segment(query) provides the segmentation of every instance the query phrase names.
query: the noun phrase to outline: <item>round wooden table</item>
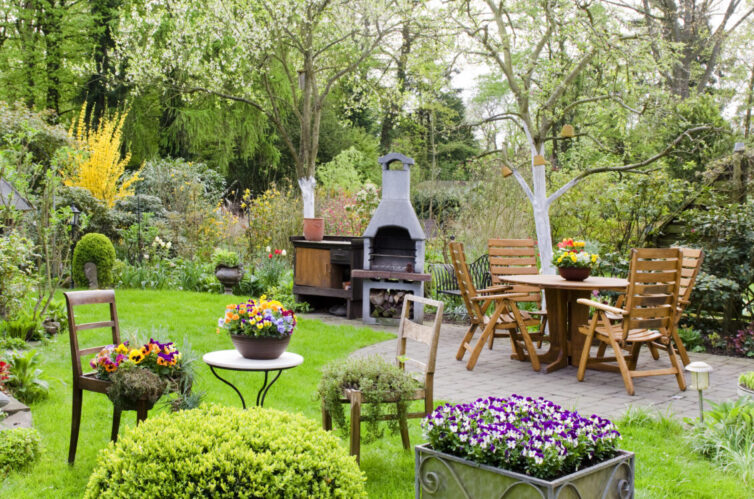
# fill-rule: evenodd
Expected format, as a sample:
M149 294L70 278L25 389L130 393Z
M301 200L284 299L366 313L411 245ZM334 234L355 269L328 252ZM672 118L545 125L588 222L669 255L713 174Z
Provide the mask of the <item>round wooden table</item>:
M512 275L499 277L501 281L513 284L526 284L544 289L547 315L547 321L550 333L550 348L546 353L539 355L540 361L547 364L546 369L548 373L565 367L569 364L578 366L579 357L583 348L584 338L578 331L578 327L588 322L588 307L578 304L578 298L589 298L593 291L625 291L628 285L627 279L607 277L590 277L583 281L568 281L557 275Z
M270 388L277 380L285 369L293 368L303 363L304 359L301 355L290 352L285 352L278 359L263 360L247 359L241 356L236 349L210 352L203 356L203 361L209 366L211 371L219 380L233 388L241 399L243 408L246 409L246 404L243 395L233 384L218 375L215 369L221 369L252 372L264 372L264 382L257 395L256 406L263 406L266 395ZM271 371L277 371L277 374L268 385L268 376Z

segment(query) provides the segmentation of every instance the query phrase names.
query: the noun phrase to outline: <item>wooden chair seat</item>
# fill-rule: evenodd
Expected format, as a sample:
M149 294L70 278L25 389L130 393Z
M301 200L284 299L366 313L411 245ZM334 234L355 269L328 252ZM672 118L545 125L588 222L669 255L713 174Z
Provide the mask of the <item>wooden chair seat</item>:
M91 373L82 374L78 379L78 383L81 388L85 390L92 391L98 393L106 393L112 381L99 379L96 376L96 372L89 372Z
M625 338L626 343L655 341L663 337L663 336L658 330L640 329L630 329ZM616 341L623 341L624 338L622 329L617 329L619 325L614 329L608 329L603 326L597 326L595 329L595 333L606 338L611 335ZM588 334L588 327L581 326L580 331L583 334Z
M407 412L403 418L388 414L383 415L377 420L393 420L398 419L403 446L406 450L410 449L410 445L407 422L407 418L423 418L430 414L434 408L433 391L433 383L436 361L436 355L442 321L444 303L413 295L405 295L403 305L398 333L396 355L395 359L398 367L419 382L420 386L411 396L403 398L394 393L385 393L378 403L396 403L424 400L424 409L419 412ZM362 390L354 389L345 389L342 394L341 403L347 403L350 407L350 453L360 462L360 424L365 419L361 414L361 407L364 402ZM418 302L437 309L432 327L410 321L410 302ZM428 355L426 363L407 357L407 339L428 345ZM323 428L328 431L332 429L332 416L322 403L322 418ZM407 361L423 368L421 379L417 378L419 373L411 373L406 368Z

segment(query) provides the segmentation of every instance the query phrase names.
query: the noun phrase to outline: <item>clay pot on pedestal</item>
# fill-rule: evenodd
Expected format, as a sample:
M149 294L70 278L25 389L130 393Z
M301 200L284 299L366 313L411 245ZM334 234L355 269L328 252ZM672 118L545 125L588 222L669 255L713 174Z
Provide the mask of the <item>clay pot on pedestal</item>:
M324 234L324 218L303 218L303 232L304 238L308 241L319 241L323 240Z
M559 274L566 280L571 281L582 281L589 277L592 268L587 267L583 268L577 267L558 267Z
M239 335L231 334L231 339L236 349L244 358L258 360L263 360L276 359L284 353L290 341L290 335L286 335L282 337L255 337L242 334Z
M215 269L216 278L223 284L225 294L232 294L233 287L239 283L243 276L244 272L242 266L229 267L221 265L218 265Z

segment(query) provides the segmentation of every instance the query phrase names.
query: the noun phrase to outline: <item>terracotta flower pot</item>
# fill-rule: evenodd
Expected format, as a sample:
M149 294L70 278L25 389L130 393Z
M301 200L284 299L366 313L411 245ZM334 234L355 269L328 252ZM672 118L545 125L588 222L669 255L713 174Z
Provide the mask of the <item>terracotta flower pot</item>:
M279 338L265 337L255 337L243 335L235 335L231 334L231 339L236 349L244 358L258 360L263 360L276 359L284 353L290 341L290 335Z
M323 240L324 236L324 218L303 218L303 234L305 239L309 241L319 241Z
M587 267L583 268L577 267L558 267L559 274L566 280L571 281L582 281L588 278L591 272L591 268Z

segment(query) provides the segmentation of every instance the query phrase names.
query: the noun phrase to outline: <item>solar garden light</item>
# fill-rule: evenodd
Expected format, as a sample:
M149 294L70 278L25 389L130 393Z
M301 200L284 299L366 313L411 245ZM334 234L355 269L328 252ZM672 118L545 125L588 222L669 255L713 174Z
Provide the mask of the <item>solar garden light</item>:
M690 363L686 367L687 371L691 372L691 388L697 390L699 394L700 420L703 423L703 397L702 392L709 387L709 373L714 369L704 362L698 361Z

